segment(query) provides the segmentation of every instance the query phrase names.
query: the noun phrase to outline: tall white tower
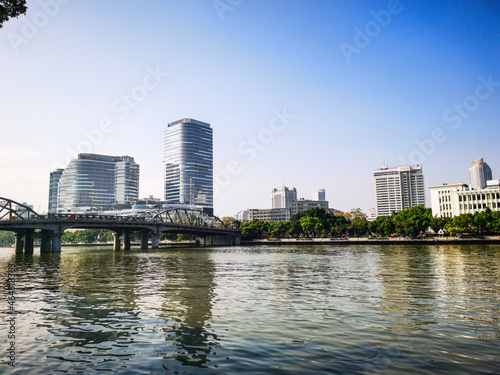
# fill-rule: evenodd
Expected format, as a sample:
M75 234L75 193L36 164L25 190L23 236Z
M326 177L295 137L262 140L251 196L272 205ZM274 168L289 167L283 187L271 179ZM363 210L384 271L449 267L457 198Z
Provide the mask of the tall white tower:
M378 216L390 216L394 210L398 212L405 209L419 205L425 205L425 192L423 171L421 165L407 166L400 166L396 168L389 168L385 165L374 172L374 178L376 205L376 211Z
M283 186L278 188L274 188L271 193L272 204L272 208L290 208L290 202L297 200L297 192L295 188L290 188Z
M481 189L487 186L487 181L492 180L492 171L488 164L484 162L483 157L472 162L468 169L469 173L469 184L472 188L477 189Z

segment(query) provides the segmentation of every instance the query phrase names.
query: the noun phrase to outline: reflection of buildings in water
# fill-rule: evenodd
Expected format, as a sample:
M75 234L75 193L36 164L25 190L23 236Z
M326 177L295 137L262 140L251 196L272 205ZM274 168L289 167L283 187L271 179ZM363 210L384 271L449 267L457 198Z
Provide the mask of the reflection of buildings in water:
M449 307L441 313L463 316L466 312L470 321L478 320L488 322L494 317L497 323L500 319L497 309L493 306L498 305L498 281L500 277L500 269L498 265L498 251L495 245L450 245L441 246L436 250L438 262L438 287L441 294L442 304Z
M498 339L498 327L500 320L498 312L498 281L499 277L498 258L499 251L483 245L446 245L444 246L425 246L409 248L401 247L387 250L386 254L381 260L381 272L380 277L384 284L385 288L381 309L386 313L387 326L401 333L400 338L405 341L417 337L414 333L420 331L431 330L430 335L437 336L443 339L441 346L445 345L446 339L453 350L461 351L455 346L457 338L467 337L473 346L474 338L485 342ZM481 351L476 353L477 357L490 356L483 352L489 348L487 344Z
M437 247L435 253L436 261L437 265L436 270L436 278L437 288L443 299L453 295L455 299L456 297L463 296L467 288L464 282L466 277L465 265L462 253L459 246L449 245Z
M270 266L264 265L255 270L255 274L251 279L258 280L265 279L265 288L272 288L274 293L270 296L272 303L269 308L280 311L288 311L292 301L303 298L306 289L308 294L315 295L322 299L325 296L331 294L338 284L337 272L342 268L337 266L336 259L320 248L308 249L307 256L303 256L292 250L282 248L276 251L275 255L280 261L269 261ZM310 256L313 251L317 257L312 260ZM319 308L318 300L315 306ZM285 253L285 257L281 256Z
M391 321L393 329L406 329L410 326L423 326L435 323L437 311L436 302L438 290L436 280L436 263L435 256L431 248L427 246L388 246L381 249L379 262L380 272L378 276L383 286L381 309L387 313L387 319Z
M159 310L150 312L164 320L163 329L166 341L164 350L160 347L157 352L165 358L175 360L186 366L208 367L209 357L219 343L216 334L208 331L207 322L212 316L212 302L214 291L214 266L208 252L189 251L180 253L168 254L169 257L155 258L155 263L142 265L150 270L148 276L153 278L148 280L149 290L140 293L139 306L142 299L150 300L155 299ZM138 284L146 283L146 280L138 280Z
M16 258L21 279L19 284L29 288L28 302L23 305L23 310L30 311L26 324L37 329L29 331L34 335L31 341L43 343L43 353L49 358L81 358L92 361L99 358L94 364L100 361L126 360L137 355L137 350L151 351L155 356L187 366L208 367L211 355L219 344L217 336L210 331L208 322L212 316L212 302L214 290L214 266L207 252L199 251L146 254L136 254L110 251L97 253L64 254L44 254L38 258L31 256L25 260ZM138 341L151 343L151 347L147 349L134 346ZM61 368L71 363L62 361Z
M103 254L87 253L63 257L58 254L43 254L40 259L40 267L43 271L42 282L42 289L47 291L45 300L49 308L45 317L44 325L50 321L50 327L49 332L56 336L62 337L63 341L56 344L58 348L74 346L81 347L120 340L124 343L132 343L134 337L143 325L138 315L135 292L133 286L136 279L137 259L117 252L107 252Z

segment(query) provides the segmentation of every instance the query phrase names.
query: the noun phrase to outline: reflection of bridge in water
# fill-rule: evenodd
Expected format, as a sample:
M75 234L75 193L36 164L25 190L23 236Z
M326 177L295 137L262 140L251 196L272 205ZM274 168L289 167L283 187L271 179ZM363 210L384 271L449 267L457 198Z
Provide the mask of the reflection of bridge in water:
M61 238L64 232L69 229L103 229L112 231L114 235L114 250L120 250L123 241L123 249L128 251L131 247L131 236L136 232L140 232L140 239L141 249L147 249L151 238L152 248L158 248L160 233L165 232L185 234L196 236L201 246L224 245L236 245L240 243L241 236L238 230L226 227L220 219L209 215L201 211L186 209L170 209L158 210L135 216L115 216L91 214L56 214L40 215L27 206L5 198L0 197L0 230L15 232L16 242L15 246L17 254L23 252L32 253L36 235L41 237L40 253L61 252Z

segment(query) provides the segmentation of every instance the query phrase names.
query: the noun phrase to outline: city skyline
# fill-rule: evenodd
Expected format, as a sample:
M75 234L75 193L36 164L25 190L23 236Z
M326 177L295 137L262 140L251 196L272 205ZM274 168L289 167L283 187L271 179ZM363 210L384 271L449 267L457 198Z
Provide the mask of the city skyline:
M500 116L500 4L496 1L468 1L452 4L441 2L366 2L362 4L294 1L278 5L259 0L217 9L212 2L144 2L139 13L134 3L125 1L118 6L90 0L84 3L52 1L30 2L27 15L6 22L0 32L0 44L4 55L0 65L4 72L2 98L5 107L0 114L4 132L0 166L3 196L33 205L35 210L47 211L50 173L82 152L115 155L132 155L141 166L140 197L151 195L163 198L163 132L166 124L180 118L197 118L211 124L214 132L214 206L217 216L231 216L245 208L268 207L268 190L285 182L303 192L312 192L319 186L328 190L330 206L345 211L358 207L367 213L375 204L372 172L385 161L389 166L423 164L428 207L430 203L428 187L446 182L469 182L467 166L482 155L493 171L493 179L500 168L500 152L497 123Z

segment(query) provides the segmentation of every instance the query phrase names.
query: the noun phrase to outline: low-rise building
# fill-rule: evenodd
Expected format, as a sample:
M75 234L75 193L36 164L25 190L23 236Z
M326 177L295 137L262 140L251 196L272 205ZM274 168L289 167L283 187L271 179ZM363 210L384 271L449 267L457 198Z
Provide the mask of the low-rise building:
M291 216L289 208L274 208L270 209L249 209L249 220L251 221L255 220L272 221L286 221L290 220Z
M429 187L430 190L432 213L440 217L452 217L467 213L473 214L485 210L487 207L494 211L500 210L500 181L496 180L491 180L487 182L486 187L482 189L474 189L463 183L437 185Z
M292 201L290 203L290 207L291 215L292 215L315 208L321 208L327 211L328 211L329 207L329 202L324 200L311 200L302 199L298 200Z
M326 191L325 189L321 189L316 192L313 192L311 195L311 200L318 201L326 201Z
M240 211L236 214L235 214L234 218L239 221L242 222L248 222L249 220L249 210L244 210Z

